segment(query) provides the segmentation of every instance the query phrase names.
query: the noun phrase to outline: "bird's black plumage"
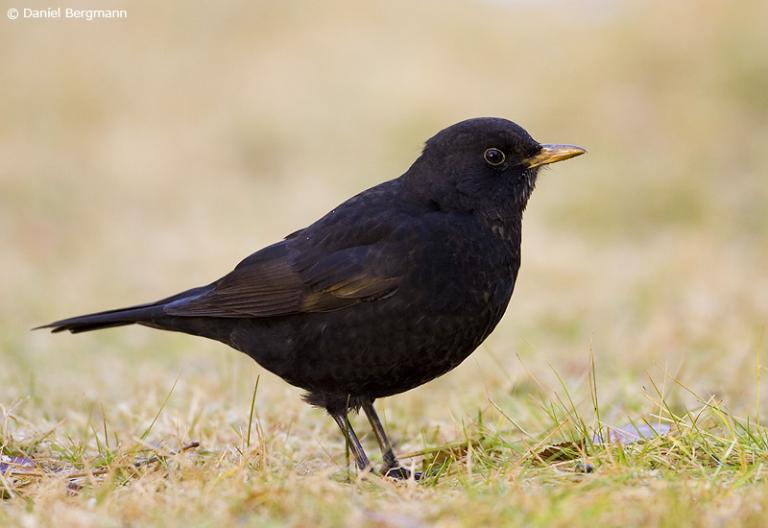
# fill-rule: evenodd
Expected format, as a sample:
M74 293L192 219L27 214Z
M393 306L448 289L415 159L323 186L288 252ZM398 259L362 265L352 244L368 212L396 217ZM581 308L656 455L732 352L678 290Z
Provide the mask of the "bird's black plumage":
M354 196L311 225L245 258L233 271L213 283L153 303L62 320L48 325L55 332L68 330L72 333L135 323L212 338L238 349L288 382L307 391L306 400L329 411L352 443L359 466L365 467L369 464L347 420L348 409L363 407L370 419L385 455L386 469L403 476L371 404L375 399L407 391L453 369L478 347L500 320L510 300L520 264L521 223L523 212L534 188L539 166L583 153L579 147L540 144L518 125L499 118L476 118L457 123L428 140L422 154L401 177L383 183Z

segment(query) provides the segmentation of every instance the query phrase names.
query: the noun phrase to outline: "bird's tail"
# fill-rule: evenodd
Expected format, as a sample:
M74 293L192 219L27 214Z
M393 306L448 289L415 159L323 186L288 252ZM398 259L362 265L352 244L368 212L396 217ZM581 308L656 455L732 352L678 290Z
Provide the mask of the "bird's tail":
M70 331L72 333L77 333L106 328L133 324L148 321L162 314L162 304L150 304L127 308L110 310L68 318L34 328L34 330L49 328L54 332Z
M148 323L167 316L164 310L164 306L169 303L187 297L195 296L206 290L208 287L199 287L178 294L156 302L119 309L115 309L89 314L64 319L34 328L32 330L43 329L51 329L53 333L65 331L77 333L113 327L129 325L139 323Z

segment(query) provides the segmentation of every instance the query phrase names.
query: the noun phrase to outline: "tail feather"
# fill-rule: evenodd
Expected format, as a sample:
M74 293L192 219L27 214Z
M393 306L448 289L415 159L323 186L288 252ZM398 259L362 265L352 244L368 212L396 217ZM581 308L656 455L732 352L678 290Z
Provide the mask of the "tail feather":
M112 327L128 325L148 320L162 314L162 305L154 304L121 309L111 310L78 316L57 321L38 327L33 330L50 328L53 333L68 331L72 333L76 333Z
M167 303L180 300L185 297L190 297L198 295L205 291L207 286L192 289L153 303L143 304L125 308L115 309L88 314L64 319L34 328L32 330L43 329L50 329L54 333L65 331L77 333L100 329L147 322L166 316L163 308Z

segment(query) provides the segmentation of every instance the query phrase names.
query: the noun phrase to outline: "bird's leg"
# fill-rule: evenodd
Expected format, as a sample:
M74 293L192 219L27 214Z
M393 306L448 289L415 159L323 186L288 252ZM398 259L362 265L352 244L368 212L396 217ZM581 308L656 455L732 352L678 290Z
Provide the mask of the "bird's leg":
M384 465L382 469L382 475L399 479L409 479L412 473L407 469L401 466L394 453L392 447L371 400L363 400L362 407L371 425L382 453ZM413 478L418 479L421 477L421 473L415 473Z
M371 465L368 458L353 429L349 420L347 410L339 412L329 412L341 430L353 452L357 466L360 471L365 471L370 469Z
M363 401L362 407L372 427L383 456L384 466L383 471L385 474L388 469L396 467L400 465L394 453L388 438L385 432L382 424L371 401Z

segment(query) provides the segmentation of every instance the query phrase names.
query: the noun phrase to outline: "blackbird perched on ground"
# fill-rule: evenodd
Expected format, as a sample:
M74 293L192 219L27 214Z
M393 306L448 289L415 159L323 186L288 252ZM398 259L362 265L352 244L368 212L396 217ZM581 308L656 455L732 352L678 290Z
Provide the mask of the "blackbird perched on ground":
M43 327L75 333L136 323L154 328L182 332L218 340L252 357L258 364L306 392L305 401L326 409L344 433L361 471L371 466L347 416L350 410L364 409L383 454L383 475L407 479L411 474L399 464L373 406L373 400L407 391L452 370L477 348L496 326L510 301L520 264L521 220L541 166L583 154L586 150L572 145L540 144L517 124L501 118L475 118L450 126L427 141L421 155L402 176L371 188L345 201L313 224L245 258L233 271L216 281L152 303L64 319Z

